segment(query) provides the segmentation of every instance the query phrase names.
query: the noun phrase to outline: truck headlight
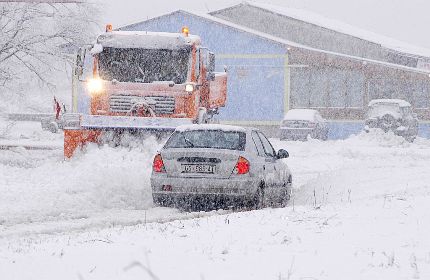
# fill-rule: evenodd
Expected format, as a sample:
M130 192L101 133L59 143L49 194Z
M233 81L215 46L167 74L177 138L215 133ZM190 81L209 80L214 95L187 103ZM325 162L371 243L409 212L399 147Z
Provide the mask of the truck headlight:
M194 90L194 85L190 84L186 84L185 89L186 92L193 92Z
M103 89L103 83L101 79L99 78L92 78L94 79L89 79L87 82L87 88L91 95L92 94L96 94L100 93Z

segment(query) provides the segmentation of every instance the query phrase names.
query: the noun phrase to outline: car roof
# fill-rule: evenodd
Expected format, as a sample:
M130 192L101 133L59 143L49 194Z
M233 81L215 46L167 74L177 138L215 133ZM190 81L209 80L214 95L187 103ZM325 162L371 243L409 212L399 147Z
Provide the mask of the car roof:
M243 132L245 133L251 130L255 130L252 128L246 128L238 126L229 125L213 124L194 124L190 125L182 125L177 127L175 131L181 132L185 131L206 130L215 130L228 131Z
M368 106L373 106L377 104L383 104L392 103L397 104L401 107L410 107L411 105L410 103L404 100L398 99L374 99L369 102Z
M284 120L314 120L315 114L319 113L318 112L317 110L311 109L292 109L288 111L284 117Z

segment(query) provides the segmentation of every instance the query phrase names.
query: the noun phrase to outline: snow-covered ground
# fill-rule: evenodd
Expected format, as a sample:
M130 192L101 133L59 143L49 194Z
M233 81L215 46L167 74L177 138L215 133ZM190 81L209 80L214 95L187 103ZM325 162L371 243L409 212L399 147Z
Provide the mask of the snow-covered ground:
M285 148L291 153L287 161L293 173L295 195L288 207L245 212L215 211L207 213L188 213L173 209L153 208L151 201L149 179L152 157L161 144L153 139L147 139L144 147L132 149L89 146L88 150L69 161L63 161L61 150L40 151L17 148L0 152L0 279L270 279L430 279L430 174L427 169L430 158L430 140L419 138L412 144L397 136L374 132L336 141L283 142L273 139L276 148ZM49 136L36 128L30 133L31 137L40 136L39 141L52 137L61 140L61 136Z

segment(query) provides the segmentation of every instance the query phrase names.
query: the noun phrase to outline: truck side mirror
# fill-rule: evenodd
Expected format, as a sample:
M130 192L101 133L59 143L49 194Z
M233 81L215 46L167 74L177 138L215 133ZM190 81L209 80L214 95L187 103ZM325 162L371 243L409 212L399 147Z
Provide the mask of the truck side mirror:
M215 54L211 52L209 52L208 57L207 74L207 80L211 80L211 81L215 80Z
M81 77L83 73L83 67L80 65L76 65L75 68L75 74L77 77Z
M82 80L82 78L84 70L84 62L86 53L86 49L87 48L83 47L79 49L77 54L76 57L76 62L74 70L74 73L79 80Z

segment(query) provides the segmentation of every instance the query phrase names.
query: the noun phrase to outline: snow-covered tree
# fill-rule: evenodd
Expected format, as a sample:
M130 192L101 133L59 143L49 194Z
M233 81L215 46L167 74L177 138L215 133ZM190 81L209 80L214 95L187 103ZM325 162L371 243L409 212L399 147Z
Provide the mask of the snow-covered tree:
M97 27L97 7L92 4L58 4L24 3L0 3L0 87L3 87L16 80L35 77L45 85L55 85L51 78L54 71L64 71L64 63L71 63L74 57L73 53L78 46L90 42L94 36L94 32Z

